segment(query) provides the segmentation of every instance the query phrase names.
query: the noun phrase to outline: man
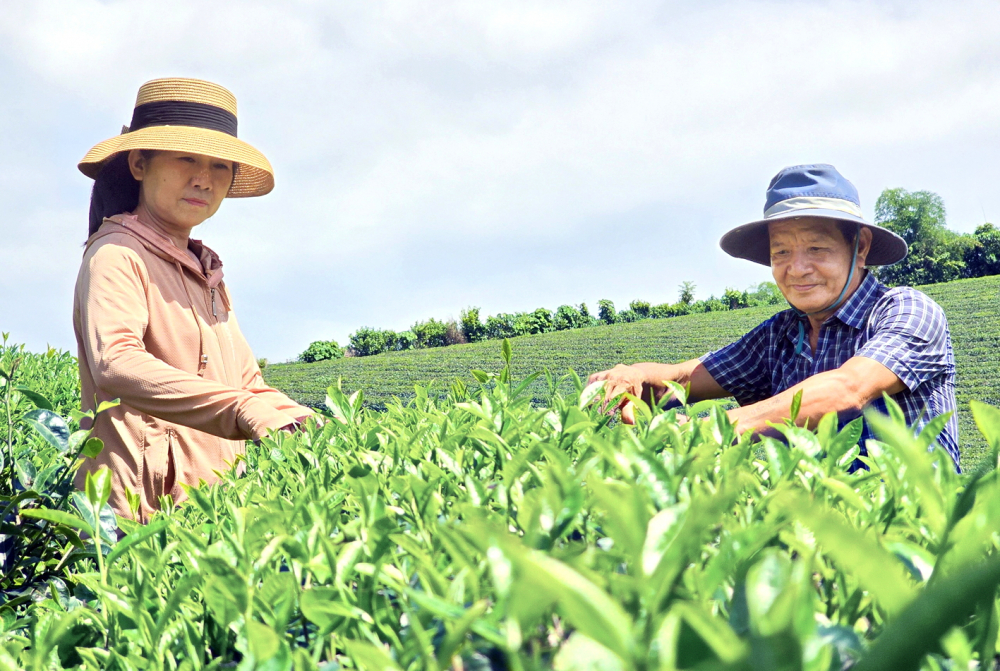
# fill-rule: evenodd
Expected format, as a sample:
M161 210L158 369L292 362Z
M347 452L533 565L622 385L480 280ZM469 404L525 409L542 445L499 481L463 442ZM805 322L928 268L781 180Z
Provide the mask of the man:
M815 427L826 413L837 412L842 425L860 415L867 406L886 412L883 393L887 393L900 405L908 421L922 427L932 418L947 412L953 413L937 441L959 465L954 359L947 322L941 307L923 293L907 287L886 288L865 267L895 264L907 255L907 243L893 232L863 220L856 188L830 164L787 167L775 176L768 189L763 219L731 229L721 240L721 248L730 255L770 266L775 282L792 308L770 318L734 343L696 359L677 364L643 363L623 365L590 376L590 382L605 380L607 398L626 392L646 400L659 399L666 391L664 380L690 386L691 400L735 397L741 406L727 413L740 432L762 432L789 417L794 395L803 392L797 423ZM623 422L634 422L631 402L620 402ZM866 422L861 443L873 436Z

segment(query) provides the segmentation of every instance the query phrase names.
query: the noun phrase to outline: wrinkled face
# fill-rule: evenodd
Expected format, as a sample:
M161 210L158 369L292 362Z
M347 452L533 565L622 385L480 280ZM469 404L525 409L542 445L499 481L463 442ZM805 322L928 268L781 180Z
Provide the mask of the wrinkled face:
M233 162L198 154L173 151L158 151L148 158L137 151L133 151L128 158L133 177L141 182L140 201L153 216L163 223L181 228L192 228L203 222L217 211L232 184L233 176Z
M769 223L770 253L772 274L777 285L790 304L807 313L823 310L837 300L848 278L853 251L853 242L849 244L835 222L826 219L804 217ZM859 241L857 268L849 293L860 283L865 259L871 241L871 232L863 228Z

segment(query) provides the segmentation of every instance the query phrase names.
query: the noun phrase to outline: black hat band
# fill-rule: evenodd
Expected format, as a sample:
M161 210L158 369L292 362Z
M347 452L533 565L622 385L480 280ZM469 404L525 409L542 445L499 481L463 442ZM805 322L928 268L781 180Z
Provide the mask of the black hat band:
M129 132L152 126L185 126L203 128L222 132L237 137L237 117L226 110L210 104L186 101L166 100L146 103L135 107L129 128Z

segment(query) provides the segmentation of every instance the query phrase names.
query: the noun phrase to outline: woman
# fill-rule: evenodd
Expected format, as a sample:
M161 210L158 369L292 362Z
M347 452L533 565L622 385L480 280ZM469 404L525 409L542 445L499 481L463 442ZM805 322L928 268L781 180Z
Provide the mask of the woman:
M96 416L93 435L105 441L99 457L84 460L75 484L82 488L87 473L108 466L113 474L112 507L118 515L133 518L129 498L138 503L135 518L145 523L159 506L159 497L169 494L175 502L186 498L180 484L213 483L244 452L246 439L259 439L273 429L291 429L313 413L264 383L255 359L235 320L218 255L189 234L216 212L225 197L261 196L273 189L273 171L266 157L237 137L236 99L228 90L208 82L186 79L159 79L140 87L131 124L121 135L96 145L79 164L79 170L95 180L91 201L90 233L75 290L74 318L84 410L95 410L102 402L120 398L121 404Z

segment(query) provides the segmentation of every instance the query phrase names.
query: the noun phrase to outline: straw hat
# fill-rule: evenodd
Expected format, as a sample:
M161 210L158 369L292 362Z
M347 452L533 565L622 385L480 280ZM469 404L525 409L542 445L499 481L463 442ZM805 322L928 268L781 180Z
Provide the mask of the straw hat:
M166 78L148 81L139 89L131 122L120 135L96 144L77 165L82 173L93 179L97 177L104 165L117 154L134 149L179 151L197 153L235 162L240 166L227 196L232 197L248 197L268 194L274 187L273 169L267 159L252 146L237 138L237 105L235 96L225 88L207 81L181 78Z
M830 164L813 164L788 167L779 172L772 180L768 188L763 218L737 227L726 233L720 241L721 248L731 256L770 266L770 256L768 224L775 221L804 217L816 217L847 222L868 228L872 233L872 244L866 260L866 266L891 265L903 259L907 253L907 243L896 233L865 220L862 213L857 189Z

